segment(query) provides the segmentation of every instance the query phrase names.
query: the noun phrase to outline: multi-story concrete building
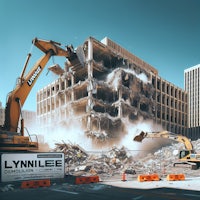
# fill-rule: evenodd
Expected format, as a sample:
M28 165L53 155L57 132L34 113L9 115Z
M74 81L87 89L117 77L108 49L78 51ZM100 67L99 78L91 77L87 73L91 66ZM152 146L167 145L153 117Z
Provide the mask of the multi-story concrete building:
M197 65L184 70L184 89L187 91L188 95L188 125L187 123L188 129L188 134L191 138L195 139L199 138L200 134L200 64Z
M133 123L142 118L145 120L151 120L157 124L161 124L163 128L176 133L185 134L187 122L187 95L182 89L163 79L158 75L158 71L153 67L128 51L108 38L104 38L101 42L91 37L76 49L77 61L73 66L66 63L65 70L62 70L59 78L51 84L37 92L37 117L39 124L45 130L51 129L57 125L63 124L67 127L73 119L80 122L85 133L89 136L102 139L109 138L115 138L122 137L126 132L126 119Z

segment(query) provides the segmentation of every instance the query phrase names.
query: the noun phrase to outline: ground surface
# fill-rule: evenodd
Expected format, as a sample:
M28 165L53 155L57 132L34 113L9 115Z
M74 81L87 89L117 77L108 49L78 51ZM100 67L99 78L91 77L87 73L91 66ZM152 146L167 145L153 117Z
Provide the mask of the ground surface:
M50 187L45 187L25 189L20 189L20 183L1 184L0 199L3 200L19 199L22 200L33 200L37 199L48 200L64 200L68 199L72 200L81 199L94 200L120 199L143 200L147 199L158 200L168 200L166 199L175 200L195 200L200 199L200 177L194 177L188 178L184 181L168 181L163 178L159 181L142 182L138 182L137 179L127 175L127 181L122 181L117 177L97 183L89 184L84 184L78 185L74 184L74 177L68 177L68 175L65 179L52 181Z

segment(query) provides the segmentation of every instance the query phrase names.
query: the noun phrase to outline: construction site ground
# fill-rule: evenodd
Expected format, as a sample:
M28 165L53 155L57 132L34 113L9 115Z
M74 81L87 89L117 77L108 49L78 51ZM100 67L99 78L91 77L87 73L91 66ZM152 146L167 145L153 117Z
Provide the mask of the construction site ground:
M119 179L112 178L112 180L104 180L103 183L106 184L114 186L127 188L144 189L163 188L174 188L179 189L190 190L199 191L199 196L200 194L200 176L194 177L188 177L183 181L167 181L166 177L161 178L160 181L151 181L139 182L136 177L127 176L127 180L126 181L122 181Z
M135 153L124 147L118 147L114 146L109 150L105 151L89 152L86 151L78 145L66 144L58 144L54 151L58 151L65 152L67 156L66 159L66 174L74 176L85 176L98 175L103 183L109 184L117 186L124 186L128 187L129 183L133 187L139 188L143 186L148 187L179 187L184 187L188 189L200 190L200 185L196 183L200 178L200 168L196 169L197 170L192 169L191 165L181 164L174 166L174 163L178 162L178 152L182 147L182 145L178 143L174 143L163 147L153 151L143 151ZM141 183L137 181L138 175L142 174L156 174L160 177L160 181L146 182ZM167 181L166 179L169 174L180 174L184 175L185 179L184 181ZM193 143L199 152L200 146L200 140L198 140ZM126 181L122 182L122 174L125 174ZM78 153L77 152L81 153L81 158L78 158ZM135 184L130 183L135 181Z
M104 177L99 180L101 181L97 183L87 184L82 184L78 185L74 183L75 177L73 176L67 176L63 179L53 180L52 179L50 187L31 188L25 189L21 189L20 182L1 184L0 191L0 199L2 200L19 199L23 200L27 199L32 200L36 199L49 200L59 199L60 200L69 199L73 200L78 199L85 199L90 200L94 199L98 200L107 199L130 199L134 200L139 199L143 200L147 199L165 200L170 199L183 200L200 199L200 177L189 177L182 181L167 181L164 177L159 181L138 182L136 175L132 176L128 175L126 181L122 181L120 177L116 175L117 176L111 177Z
M0 184L0 200L19 199L26 199L30 196L29 200L36 199L32 197L45 200L58 199L102 199L147 199L147 197L151 199L189 199L200 199L200 168L195 170L187 165L179 165L175 167L173 165L177 160L177 151L181 148L180 144L171 144L154 151L149 151L144 154L145 150L143 150L136 154L124 147L119 147L113 146L110 150L92 152L86 151L78 145L69 143L71 144L60 143L51 151L58 152L64 152L65 156L65 176L63 179L51 180L51 184L49 187L41 188L21 189L21 182L3 183ZM99 182L90 184L75 184L76 177L84 177L87 176L99 176ZM158 181L146 181L142 182L138 181L138 176L142 174L156 174L160 177ZM168 181L166 176L170 174L182 174L185 176L185 180L177 181ZM194 144L198 152L200 148L200 139L194 143Z

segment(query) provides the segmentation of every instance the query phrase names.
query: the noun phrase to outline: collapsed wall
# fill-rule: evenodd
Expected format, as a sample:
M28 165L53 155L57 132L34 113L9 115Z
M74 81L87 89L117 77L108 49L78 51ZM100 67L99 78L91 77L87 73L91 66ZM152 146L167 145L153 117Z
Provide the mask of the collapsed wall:
M186 125L186 119L185 96L182 100L182 95L185 95L182 90L163 80L159 77L157 70L107 38L100 42L94 38L90 38L84 42L85 43L76 49L74 59L70 62L65 62L65 70L58 70L58 66L51 67L52 70L61 76L53 83L39 91L37 95L37 114L39 125L48 131L50 128L51 130L57 125L61 125L67 128L71 124L73 120L78 121L81 125L83 130L87 136L92 138L96 141L119 141L126 133L126 124L124 118L133 123L142 118L146 120L150 119L164 126L167 130L184 133L184 129ZM157 86L157 80L163 84L169 85L170 89L179 92L180 98L171 92L169 94L164 93L164 89ZM163 96L169 97L171 102L178 102L179 106L174 104L169 104L164 101L160 102L158 96ZM158 115L158 112L164 113L168 107L169 112L166 116Z

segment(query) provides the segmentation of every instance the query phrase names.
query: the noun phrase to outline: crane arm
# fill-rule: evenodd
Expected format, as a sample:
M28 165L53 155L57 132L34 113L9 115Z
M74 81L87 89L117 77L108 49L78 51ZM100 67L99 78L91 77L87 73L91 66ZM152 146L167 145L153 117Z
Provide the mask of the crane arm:
M50 58L54 55L59 56L63 56L67 58L70 58L74 53L63 49L59 46L60 44L56 42L52 41L38 40L40 39L35 38L33 41L34 45L39 48L39 49L45 53L35 64L25 77L24 75L25 69L27 64L25 65L20 78L20 82L12 92L10 92L6 105L5 116L4 129L8 131L17 132L17 129L21 110L20 106L22 107L24 104L26 99L37 80Z
M144 132L142 131L139 135L135 136L133 140L139 142L143 142L141 141L145 138L164 138L173 140L184 144L184 145L187 150L193 150L193 146L189 138L186 137L182 135L175 134L171 132L167 131L155 132Z

